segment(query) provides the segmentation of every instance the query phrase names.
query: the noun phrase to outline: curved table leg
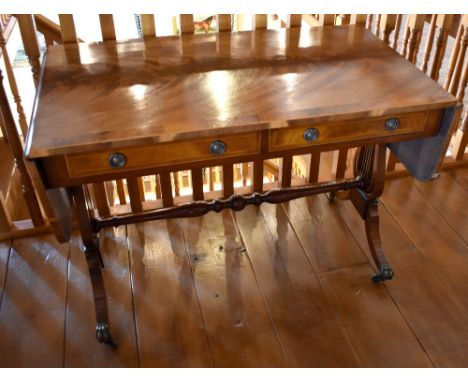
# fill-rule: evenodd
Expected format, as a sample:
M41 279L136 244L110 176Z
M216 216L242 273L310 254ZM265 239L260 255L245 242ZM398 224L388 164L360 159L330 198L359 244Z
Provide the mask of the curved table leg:
M374 282L378 282L392 279L394 273L385 256L382 248L379 229L378 201L373 199L368 205L367 214L365 220L365 226L368 243L373 258L379 272L371 278Z
M372 256L378 271L378 273L372 277L373 282L378 282L392 279L394 273L389 263L384 254L381 242L379 227L378 197L382 195L385 177L385 145L376 145L357 149L354 164L354 171L356 176L363 176L365 186L363 189L351 190L350 195L351 200L365 222L365 226L368 243Z
M74 198L79 225L82 238L85 248L85 254L92 285L96 316L96 339L101 343L105 343L115 348L119 345L112 337L110 333L106 295L105 287L102 272L103 263L99 247L98 237L93 232L91 224L91 218L87 204L84 186L72 187L72 193Z

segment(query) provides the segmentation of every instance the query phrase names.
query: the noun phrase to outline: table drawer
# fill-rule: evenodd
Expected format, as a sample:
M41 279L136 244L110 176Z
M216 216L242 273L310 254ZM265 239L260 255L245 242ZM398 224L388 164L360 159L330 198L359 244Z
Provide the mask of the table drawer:
M392 118L387 117L343 122L337 123L319 124L311 126L291 127L274 130L270 130L269 145L269 150L273 152L288 149L333 143L337 143L342 141L348 143L368 138L382 138L423 131L435 128L437 126L426 126L429 112L419 112L399 116ZM437 123L436 118L430 118L431 123Z
M260 132L251 132L226 136L221 136L214 138L202 138L193 140L155 144L155 145L117 149L110 149L92 153L66 155L66 160L68 171L70 177L77 177L102 174L113 172L123 172L136 169L141 169L173 164L188 163L205 160L255 154L260 153Z

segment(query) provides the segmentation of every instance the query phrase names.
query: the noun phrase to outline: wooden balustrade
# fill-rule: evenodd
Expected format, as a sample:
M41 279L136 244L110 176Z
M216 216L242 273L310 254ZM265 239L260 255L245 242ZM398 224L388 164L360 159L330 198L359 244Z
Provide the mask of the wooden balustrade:
M7 135L10 148L11 148L15 163L21 178L21 189L32 221L35 226L41 226L45 224L45 220L28 171L24 162L23 153L23 146L22 141L15 123L14 119L3 84L3 75L0 69L0 116Z
M14 75L12 66L6 46L6 41L3 32L3 28L0 24L0 47L4 61L9 84L15 102L17 107L18 119L21 130L23 137L25 137L28 129L28 126L22 104L21 103L21 98L19 94L15 76Z
M251 163L227 164L206 168L195 167L173 173L161 173L146 177L137 177L88 185L98 215L105 217L131 211L137 212L160 207L168 207L189 200L205 200L217 197L228 197L234 194L266 190L279 186L287 187L292 185L347 178L352 174L352 161L354 150L340 150L333 152L313 152L299 161L292 156ZM468 71L467 47L468 43L468 16L440 15L339 14L310 15L288 14L282 23L283 27L300 28L340 24L355 24L367 28L414 64L418 61L418 50L423 50L419 68L433 79L442 81L446 89L462 100L466 91ZM30 61L34 78L37 83L40 67L40 52L35 30L44 34L47 44L56 43L75 44L80 41L72 15L59 15L60 25L53 23L40 15L16 15L27 55ZM465 107L464 117L454 138L453 157L447 160L446 167L468 164L468 157L464 154L468 140L468 114ZM116 33L113 15L102 13L99 17L102 39L106 41L116 41ZM140 15L142 36L146 39L156 36L157 32L154 15ZM220 32L230 32L233 26L232 14L212 15L216 22L216 30ZM191 34L195 32L193 15L184 14L179 16L179 34ZM32 197L27 203L36 224L44 224L37 198ZM392 154L388 154L387 176L395 176L405 172ZM252 17L252 29L268 29L268 15L255 13ZM4 197L0 194L0 230L13 224L7 210L2 215L2 207L5 203ZM20 100L14 81L10 80L10 88L15 100ZM22 113L18 107L18 119L24 135L27 125L23 125ZM448 38L452 35L456 38L451 51L447 52ZM25 192L34 195L25 178ZM7 118L10 131L12 124L11 119ZM11 75L7 66L7 76ZM17 138L13 137L17 148ZM4 25L0 18L0 27Z

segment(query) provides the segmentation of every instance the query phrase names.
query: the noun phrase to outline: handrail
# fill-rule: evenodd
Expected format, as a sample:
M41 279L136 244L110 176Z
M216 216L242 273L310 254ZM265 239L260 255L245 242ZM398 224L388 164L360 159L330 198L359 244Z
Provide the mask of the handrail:
M44 35L47 45L51 45L55 42L60 44L63 43L62 35L62 31L60 25L52 21L46 17L40 14L34 14L34 18L36 25L37 30ZM83 40L78 38L78 42L84 42Z

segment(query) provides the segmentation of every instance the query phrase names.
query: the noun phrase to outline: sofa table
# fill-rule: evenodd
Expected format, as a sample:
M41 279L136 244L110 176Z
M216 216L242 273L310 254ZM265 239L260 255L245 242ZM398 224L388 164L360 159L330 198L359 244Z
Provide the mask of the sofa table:
M250 204L278 203L309 195L349 190L349 197L364 221L370 248L377 270L374 281L391 280L393 271L385 258L380 240L377 201L383 191L387 146L417 179L427 180L432 177L447 147L461 110L455 98L367 30L357 25L274 31L269 30L150 38L136 41L57 45L49 47L43 62L31 125L26 141L26 156L51 226L60 241L69 241L73 209L78 221L93 287L97 322L96 333L98 341L116 345L110 334L98 236L102 228L157 219L197 216L226 208L239 210ZM87 185L126 177L131 198L135 197L135 178L156 173L161 179L163 207L147 211L132 204L132 213L103 217L94 213ZM353 178L291 187L290 172L293 156L356 147ZM173 206L170 172L191 169L194 201ZM224 166L224 198L217 200L204 200L202 167ZM279 189L263 191L263 160L283 157L283 167L288 167ZM235 195L232 184L233 163L254 163L252 194Z

